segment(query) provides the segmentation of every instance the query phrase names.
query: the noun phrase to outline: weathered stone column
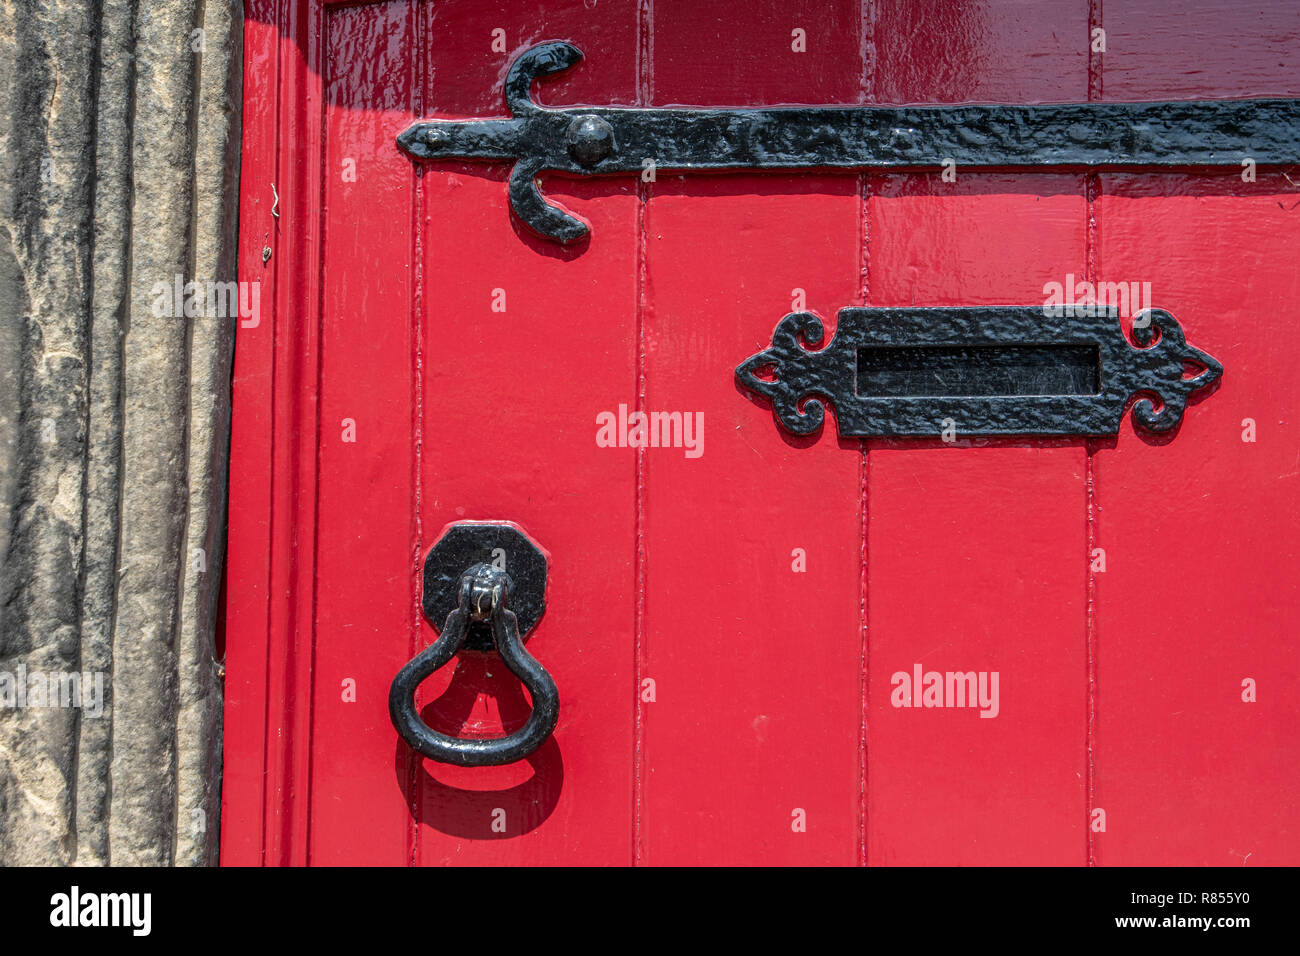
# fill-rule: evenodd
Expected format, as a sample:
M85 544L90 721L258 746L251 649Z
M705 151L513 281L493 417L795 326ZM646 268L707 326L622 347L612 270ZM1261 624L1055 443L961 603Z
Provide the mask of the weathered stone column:
M0 5L0 278L0 864L209 864L216 861L220 770L221 668L213 641L224 538L231 360L235 315L173 315L159 308L159 289L196 280L200 289L235 278L242 14L239 0L17 0ZM46 700L32 691L44 678L51 689Z

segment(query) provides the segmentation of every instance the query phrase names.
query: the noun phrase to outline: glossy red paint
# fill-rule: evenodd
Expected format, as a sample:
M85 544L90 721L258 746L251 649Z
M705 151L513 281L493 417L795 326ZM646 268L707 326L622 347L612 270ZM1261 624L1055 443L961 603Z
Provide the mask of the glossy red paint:
M222 858L227 865L560 863L1107 864L1296 864L1300 671L1289 643L1299 624L1294 302L1300 194L1284 175L1037 172L900 174L782 173L548 181L545 192L593 223L592 239L574 250L537 240L509 216L503 167L413 164L392 141L414 117L502 115L501 78L513 54L541 39L573 39L588 59L538 92L546 104L734 105L896 102L1024 102L1300 94L1296 5L1201 1L1215 34L1151 1L970 4L661 0L550 4L421 0L339 3L248 2L239 278L262 283L260 321L238 331L225 638L228 658ZM789 437L731 377L799 298L830 321L843 305L1034 303L1066 275L1152 283L1152 294L1227 371L1216 394L1191 406L1175 440L1158 444L1125 425L1114 440L903 441ZM388 721L385 696L394 673L435 635L419 611L420 564L443 526L458 519L516 520L551 553L548 610L528 644L560 685L562 718L552 740L525 763L460 769L413 758ZM445 731L492 736L523 724L528 699L493 657L467 657L427 681L420 699L426 721ZM619 408L703 413L703 451L598 447L596 415ZM923 670L998 672L999 710L896 707L894 674ZM1091 30L1106 30L1107 52L1089 51Z

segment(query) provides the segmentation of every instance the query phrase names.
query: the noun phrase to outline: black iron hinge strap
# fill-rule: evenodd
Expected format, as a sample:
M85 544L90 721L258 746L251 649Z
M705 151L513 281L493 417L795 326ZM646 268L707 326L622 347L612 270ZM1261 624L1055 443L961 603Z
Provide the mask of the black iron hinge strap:
M516 160L509 188L512 206L523 221L541 235L567 243L587 234L587 224L542 198L534 178L544 170L579 175L641 172L653 165L656 170L939 168L954 163L959 167L1236 166L1249 159L1259 167L1300 161L1300 99L1280 99L1027 105L860 107L838 106L726 109L581 107L549 110L530 99L533 79L572 67L583 55L570 42L550 41L525 50L511 66L504 87L510 119L419 121L397 136L399 146L418 159Z

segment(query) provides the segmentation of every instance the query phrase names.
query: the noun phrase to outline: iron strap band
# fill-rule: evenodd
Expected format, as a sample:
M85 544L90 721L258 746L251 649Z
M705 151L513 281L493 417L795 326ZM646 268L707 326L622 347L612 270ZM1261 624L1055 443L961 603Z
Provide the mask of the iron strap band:
M542 198L534 177L543 171L588 175L640 172L650 165L662 170L940 168L946 163L977 167L1171 167L1271 165L1300 161L1300 99L1281 99L1022 105L862 107L840 106L716 109L582 107L548 110L530 98L533 79L574 66L583 54L568 42L552 41L529 48L513 62L504 85L510 119L424 121L412 125L396 138L400 147L418 159L516 160L509 188L515 214L541 235L567 243L587 234L587 224Z

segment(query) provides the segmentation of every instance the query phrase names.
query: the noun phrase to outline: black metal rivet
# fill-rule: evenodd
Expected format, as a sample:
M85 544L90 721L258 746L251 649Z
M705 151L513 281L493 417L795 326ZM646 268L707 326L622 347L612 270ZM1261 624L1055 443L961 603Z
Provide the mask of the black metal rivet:
M615 148L613 128L608 122L599 116L589 114L576 117L570 124L567 134L568 151L576 161L585 166L591 166L610 156Z

